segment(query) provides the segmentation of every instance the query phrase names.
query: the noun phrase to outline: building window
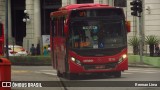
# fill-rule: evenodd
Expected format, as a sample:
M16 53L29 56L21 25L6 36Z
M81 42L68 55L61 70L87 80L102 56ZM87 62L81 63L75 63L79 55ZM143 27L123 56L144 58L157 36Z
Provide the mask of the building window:
M127 5L127 0L114 0L114 6L121 7L126 7L127 6L126 3Z
M61 5L62 3L62 1L60 0L43 0L45 1L45 5Z
M86 3L93 3L95 1L93 0L77 0L77 4Z
M41 19L42 23L41 21L42 26L40 27L42 27L41 32L42 35L49 35L50 33L50 13L58 10L62 5L62 0L41 0Z

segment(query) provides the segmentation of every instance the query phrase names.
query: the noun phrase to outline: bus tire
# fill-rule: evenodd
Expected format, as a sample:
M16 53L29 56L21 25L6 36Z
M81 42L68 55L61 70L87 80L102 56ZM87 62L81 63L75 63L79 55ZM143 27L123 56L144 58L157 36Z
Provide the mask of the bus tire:
M121 71L116 71L118 72L114 72L114 77L119 78L121 77Z

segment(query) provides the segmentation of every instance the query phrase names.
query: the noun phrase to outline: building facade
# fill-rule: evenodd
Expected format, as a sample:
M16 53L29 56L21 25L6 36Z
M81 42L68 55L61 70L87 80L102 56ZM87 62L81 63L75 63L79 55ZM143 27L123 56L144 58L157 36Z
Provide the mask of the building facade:
M126 18L126 20L131 21L131 31L128 35L128 39L134 36L139 36L139 31L138 24L139 26L138 18L131 16L130 3L133 0L8 0L8 30L9 40L9 44L13 44L13 43L21 45L28 50L31 47L31 43L35 45L39 43L41 44L42 39L42 35L49 35L49 16L50 12L55 11L59 8L66 5L78 3L97 3L108 4L112 6L122 6L125 12ZM160 0L142 0L144 7L143 5L142 24L141 22L143 34L144 36L149 35L158 35L156 36L160 37ZM6 16L5 12L6 12L5 8L6 6L5 1L7 0L0 0L0 19L5 25L5 20ZM132 48L130 46L129 48L129 52L132 52Z

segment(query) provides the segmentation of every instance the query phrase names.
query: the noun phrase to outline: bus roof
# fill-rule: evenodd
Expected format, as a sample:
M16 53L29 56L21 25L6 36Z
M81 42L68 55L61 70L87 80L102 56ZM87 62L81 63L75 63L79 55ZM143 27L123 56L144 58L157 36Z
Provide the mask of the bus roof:
M86 8L84 9L97 8L115 8L117 7L113 7L106 4L102 4L88 3L85 3L81 4L73 4L69 5L59 8L59 10L54 12L51 12L50 14L51 18L53 16L57 16L66 15L64 14L68 13L68 11L75 9L82 9Z
M97 8L98 7L111 7L109 5L103 4L96 4L92 3L89 3L85 4L74 4L65 6L60 8L59 10L69 10L74 9L85 8L89 7L87 8L93 7Z

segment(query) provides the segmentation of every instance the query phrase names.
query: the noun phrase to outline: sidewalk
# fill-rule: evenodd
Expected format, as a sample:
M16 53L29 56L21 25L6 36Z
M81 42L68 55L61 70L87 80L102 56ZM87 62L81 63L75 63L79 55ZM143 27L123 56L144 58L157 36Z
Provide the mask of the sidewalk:
M160 68L160 57L153 57L147 56L143 56L143 58L144 59L140 60L140 56L138 55L129 55L128 58L128 63L130 67L134 67L132 66L136 67L134 66L139 67L143 67L156 68ZM141 63L142 62L144 63Z

